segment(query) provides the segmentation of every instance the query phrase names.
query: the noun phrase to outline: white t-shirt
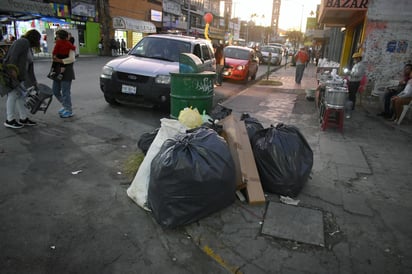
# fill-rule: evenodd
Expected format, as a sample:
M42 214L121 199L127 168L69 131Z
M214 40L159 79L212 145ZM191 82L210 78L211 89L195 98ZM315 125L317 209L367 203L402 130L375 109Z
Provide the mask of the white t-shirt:
M400 92L397 96L401 98L403 98L412 97L412 79L410 79L407 83L407 84L404 89L404 90Z

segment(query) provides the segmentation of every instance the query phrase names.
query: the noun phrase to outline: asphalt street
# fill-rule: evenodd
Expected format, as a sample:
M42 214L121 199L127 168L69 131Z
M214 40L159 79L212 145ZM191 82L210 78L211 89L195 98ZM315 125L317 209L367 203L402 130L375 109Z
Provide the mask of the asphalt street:
M377 116L379 101L366 95L349 120L345 120L343 134L333 128L321 132L318 112L313 102L305 99L305 89L316 87L316 68L311 64L306 71L301 86L294 85L294 68L288 66L271 73L270 80L281 82L280 87L256 83L222 101L237 116L246 112L255 117L266 127L282 123L298 127L314 151L314 164L310 178L296 199L300 201L297 206L281 203L278 195L266 193L267 203L260 205L251 205L238 201L223 210L182 228L172 230L162 229L148 212L136 205L125 193L131 181L124 173L122 168L128 157L138 151L136 143L141 133L153 130L165 114L131 107L111 107L104 102L98 87L99 66L105 61L95 56L86 61L81 58L75 67L78 78L72 85L76 116L67 120L60 119L57 114L58 106L54 101L46 114L35 114L38 126L17 131L0 127L0 251L0 268L3 273L266 273L412 273L412 257L409 250L412 243L411 163L411 121L409 117L400 127ZM37 74L45 80L48 61L36 60ZM0 119L5 119L5 97L0 99ZM295 212L302 222L296 222L290 214L279 215L284 211ZM300 236L313 232L320 237L307 239ZM278 236L281 231L296 232L288 236Z

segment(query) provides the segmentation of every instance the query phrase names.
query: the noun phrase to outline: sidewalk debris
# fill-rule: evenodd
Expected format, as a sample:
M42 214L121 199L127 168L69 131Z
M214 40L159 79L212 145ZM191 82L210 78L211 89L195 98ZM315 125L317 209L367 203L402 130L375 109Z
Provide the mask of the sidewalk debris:
M74 171L70 172L73 174L71 175L76 175L82 172L82 170L76 170L78 171Z
M291 198L287 196L284 196L280 195L280 201L285 204L297 206L299 204L300 200L296 200Z

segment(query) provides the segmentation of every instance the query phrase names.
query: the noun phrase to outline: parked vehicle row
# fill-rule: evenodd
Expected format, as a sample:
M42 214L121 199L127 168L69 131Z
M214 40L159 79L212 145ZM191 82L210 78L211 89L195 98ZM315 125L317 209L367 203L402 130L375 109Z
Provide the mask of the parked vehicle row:
M212 45L209 40L196 38L188 36L165 34L153 34L145 37L136 44L127 54L113 59L104 65L100 77L100 88L107 103L116 104L123 102L128 102L150 107L156 106L169 108L170 104L171 82L171 73L178 73L180 68L179 61L182 53L190 53L198 57L202 71L216 71L216 62ZM274 46L268 46L252 48L244 46L226 46L224 50L225 65L222 73L224 79L234 80L245 84L250 80L255 80L261 62L268 63L275 65L280 65L282 61L282 49Z

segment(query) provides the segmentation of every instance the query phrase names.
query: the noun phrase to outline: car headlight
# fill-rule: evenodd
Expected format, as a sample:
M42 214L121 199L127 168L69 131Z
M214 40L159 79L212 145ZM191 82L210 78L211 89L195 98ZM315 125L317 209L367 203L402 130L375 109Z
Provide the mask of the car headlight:
M106 66L106 65L102 68L101 77L107 78L111 78L113 72L113 68L109 66Z
M242 65L240 65L235 68L238 70L243 70L246 68Z
M166 85L170 84L171 77L169 76L171 75L158 75L155 79L155 83L160 84L164 84Z

